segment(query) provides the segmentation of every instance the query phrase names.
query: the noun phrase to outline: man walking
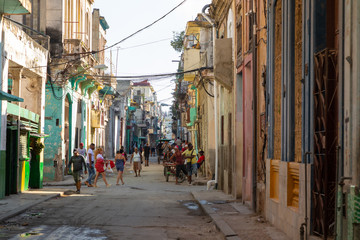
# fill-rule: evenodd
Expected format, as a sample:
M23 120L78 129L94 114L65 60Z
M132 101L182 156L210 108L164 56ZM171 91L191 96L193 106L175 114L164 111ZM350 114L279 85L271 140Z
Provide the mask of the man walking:
M93 187L93 185L91 183L93 179L93 176L95 176L95 171L94 164L95 158L93 150L95 149L95 144L93 143L91 143L90 148L89 147L86 160L86 164L89 171L88 179L85 182L85 184L89 187Z
M150 148L149 143L147 143L144 148L144 154L145 162L145 166L149 166L149 160L150 152Z
M80 143L79 146L78 150L77 148L79 155L80 155L84 157L85 160L86 158L86 149L84 148L84 144L82 143ZM83 179L83 173L81 170L81 179Z
M81 143L80 142L78 151L79 155L80 155L84 157L84 159L86 159L87 153L85 147L84 149L84 145L85 144Z
M197 164L196 153L193 148L193 146L190 142L188 145L188 149L182 153L183 156L186 161L186 165L188 174L188 179L189 185L192 185L192 176L193 174L197 174Z
M71 168L71 164L73 164L73 172L72 174L75 182L76 188L77 189L75 193L80 194L81 182L81 172L83 168L82 167L84 166L85 171L85 175L87 172L84 157L80 155L79 154L77 149L74 149L73 154L75 154L71 157L68 165L69 169Z

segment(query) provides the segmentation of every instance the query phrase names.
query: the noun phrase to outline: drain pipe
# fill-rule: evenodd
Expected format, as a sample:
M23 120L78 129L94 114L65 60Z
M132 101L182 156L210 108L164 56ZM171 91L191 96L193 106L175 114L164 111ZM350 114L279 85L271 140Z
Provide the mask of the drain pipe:
M214 105L215 135L215 179L213 180L208 181L207 186L208 191L211 185L215 185L216 190L217 189L218 181L218 128L217 107L218 98L217 93L217 83L215 79L214 80ZM206 9L210 8L211 4L206 4L202 9L202 16L212 25L213 51L213 64L214 66L215 56L215 39L217 38L215 21L213 20L205 13Z
M308 190L307 183L308 185L307 178L307 170L308 158L309 154L311 157L312 153L310 152L306 152L304 157L305 163L305 182L304 180L305 186L305 214L304 223L301 224L300 231L300 240L304 240L304 235L306 240L307 240L308 233L307 235L308 229L308 224L307 226L308 217L307 212L308 214L308 206L307 208L308 201L307 203L308 199L307 193L308 195ZM304 227L305 229L306 227L306 233L305 231Z

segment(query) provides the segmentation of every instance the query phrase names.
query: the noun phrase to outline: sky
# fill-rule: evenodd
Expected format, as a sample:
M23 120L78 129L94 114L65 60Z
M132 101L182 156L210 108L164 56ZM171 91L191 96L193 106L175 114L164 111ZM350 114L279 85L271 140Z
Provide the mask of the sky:
M164 19L147 29L113 48L111 52L112 57L113 71L117 76L132 75L139 75L163 73L176 72L178 63L171 60L179 60L180 54L171 47L170 42L173 36L173 32L179 32L185 30L187 21L194 20L198 13L200 13L204 5L209 4L212 0L188 0ZM100 15L105 18L110 27L107 31L106 36L108 46L117 42L158 19L164 15L177 5L183 0L133 0L129 1L119 0L95 0L93 7L100 9ZM175 86L173 78L150 81L158 95L158 101L167 99L161 103L172 104L171 94ZM110 66L110 49L106 53L106 65ZM137 46L149 43L152 43L144 46Z

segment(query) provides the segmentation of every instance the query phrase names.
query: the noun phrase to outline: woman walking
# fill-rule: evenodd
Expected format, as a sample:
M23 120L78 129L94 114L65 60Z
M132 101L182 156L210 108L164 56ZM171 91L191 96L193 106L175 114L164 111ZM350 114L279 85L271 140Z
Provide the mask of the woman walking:
M141 165L141 156L140 152L139 152L137 147L135 147L134 151L131 157L131 161L133 161L133 168L135 173L135 177L140 177Z
M96 162L95 166L96 170L96 174L94 182L94 187L97 187L97 180L99 175L101 174L104 182L108 188L109 187L111 186L111 185L107 183L107 182L104 169L105 161L102 155L103 154L103 150L104 149L100 148L96 150L97 154L95 154L96 158Z
M123 176L124 166L126 162L126 159L123 153L125 152L121 149L120 151L117 151L117 153L115 157L115 165L118 172L117 180L116 185L120 185L119 182L120 179L122 183L122 185L124 185Z

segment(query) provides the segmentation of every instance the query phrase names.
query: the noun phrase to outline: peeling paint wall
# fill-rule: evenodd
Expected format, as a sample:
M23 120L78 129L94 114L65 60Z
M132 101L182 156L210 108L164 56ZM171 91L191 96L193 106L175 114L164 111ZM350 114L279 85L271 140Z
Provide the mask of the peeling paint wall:
M65 156L63 139L64 137L63 128L64 130L64 101L55 99L52 90L48 85L46 90L45 119L45 134L50 135L45 139L44 160L44 181L58 181L63 180L64 160ZM55 88L55 92L57 96L63 96L63 88Z

